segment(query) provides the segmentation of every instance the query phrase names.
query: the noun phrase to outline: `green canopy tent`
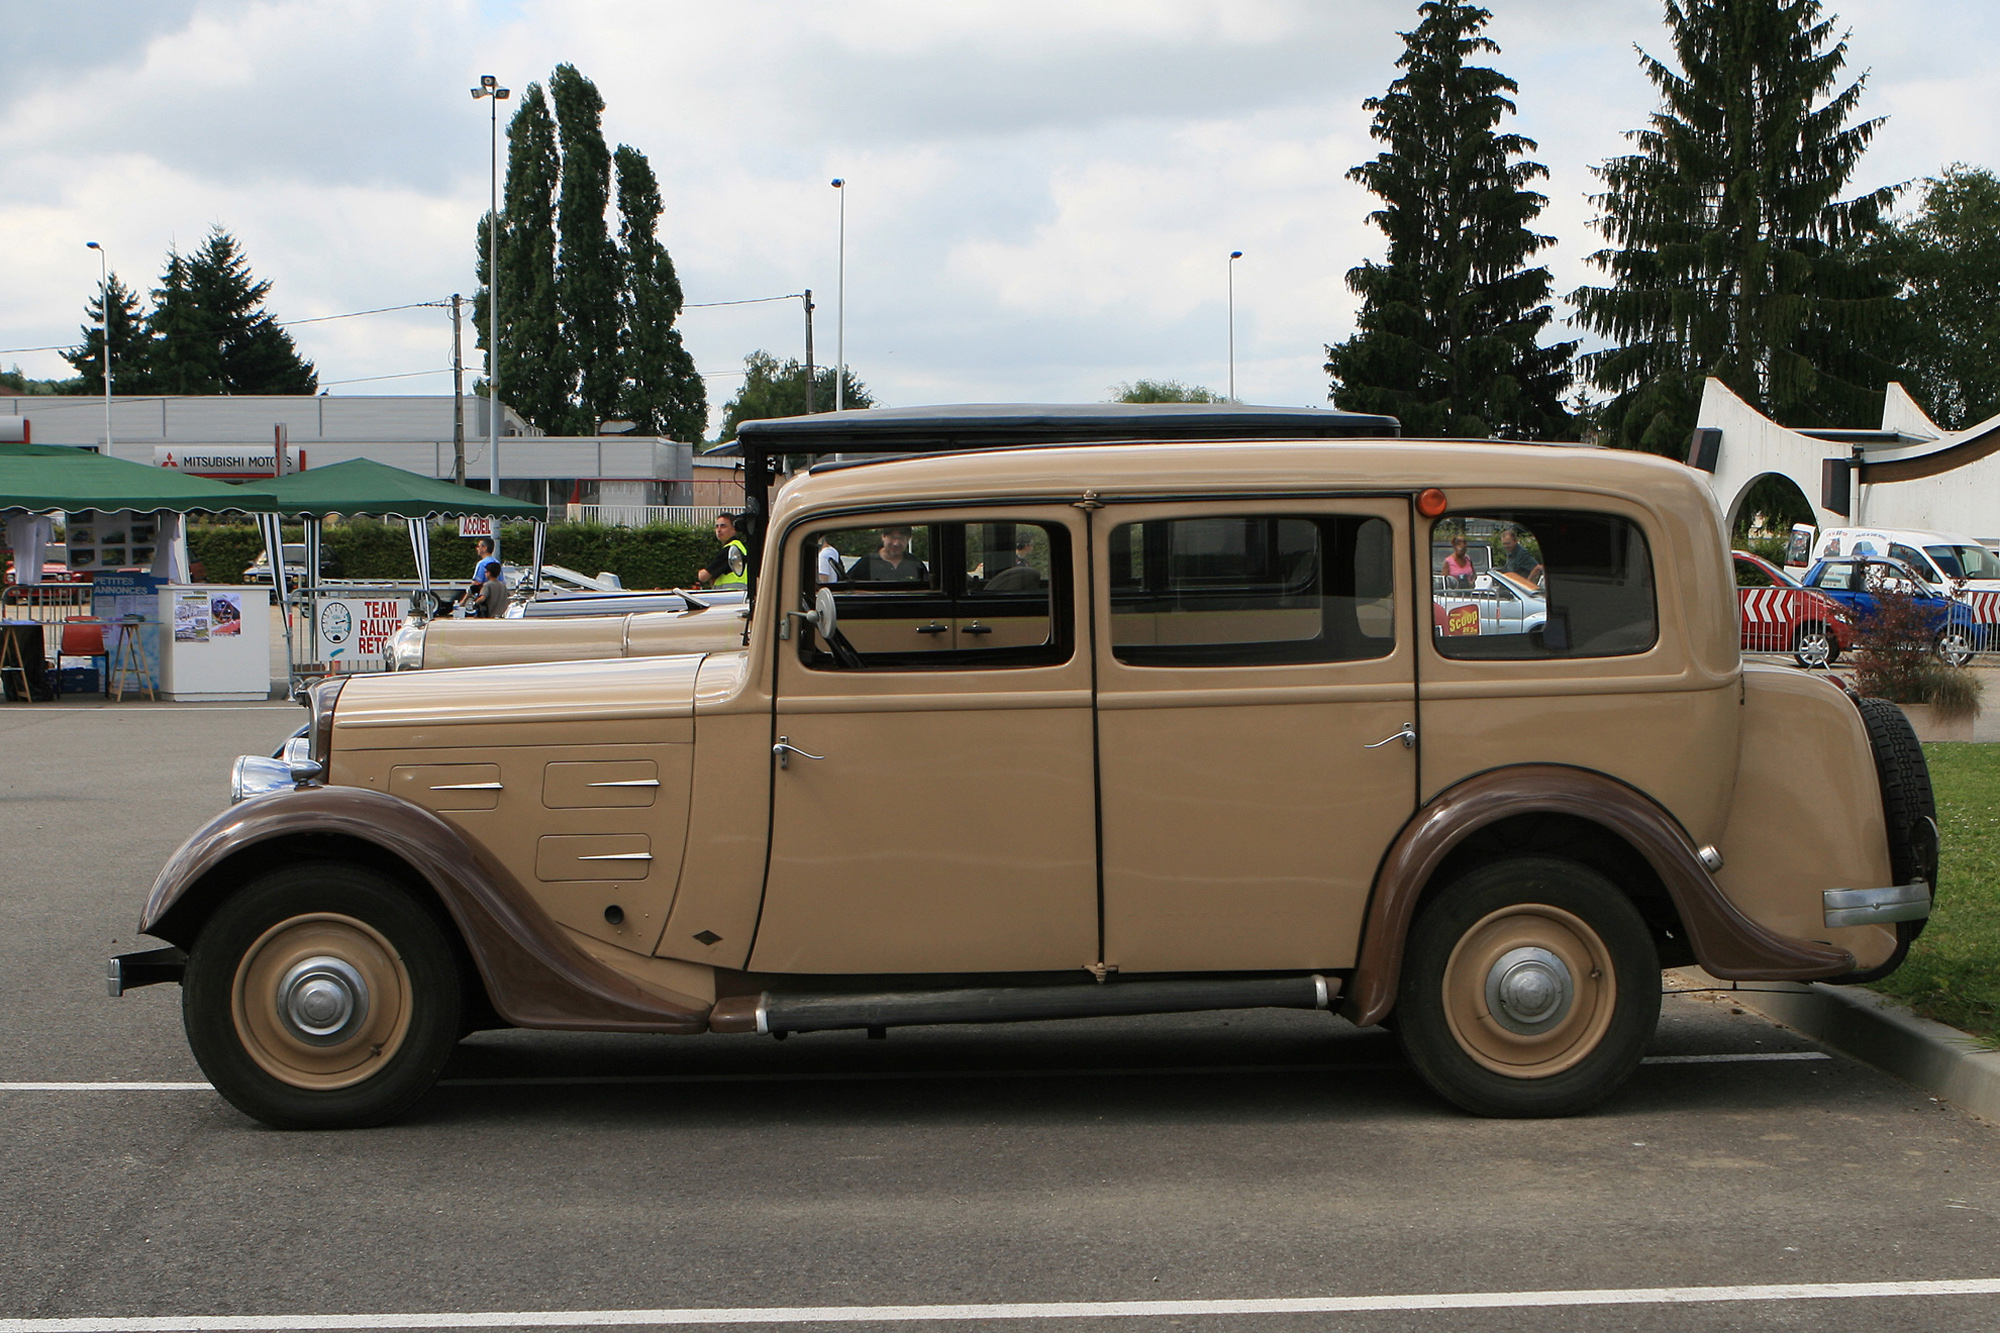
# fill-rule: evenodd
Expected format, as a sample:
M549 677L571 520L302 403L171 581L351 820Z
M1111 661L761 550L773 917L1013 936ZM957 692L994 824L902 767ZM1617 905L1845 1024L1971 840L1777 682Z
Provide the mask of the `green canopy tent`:
M431 607L429 520L438 517L483 516L534 520L532 586L538 588L545 540L544 510L541 505L475 490L367 459L356 459L242 487L257 494L256 505L271 568L282 572L282 524L287 518L303 521L306 541L304 582L296 595L287 590L286 601L316 605L322 523L328 515L368 515L405 519L418 574L421 604ZM296 687L299 670L287 614L286 625L287 648Z
M167 513L177 515L261 509L266 502L256 490L188 475L169 469L121 460L76 447L0 442L0 527L18 517L44 515L55 511L92 510L103 512Z

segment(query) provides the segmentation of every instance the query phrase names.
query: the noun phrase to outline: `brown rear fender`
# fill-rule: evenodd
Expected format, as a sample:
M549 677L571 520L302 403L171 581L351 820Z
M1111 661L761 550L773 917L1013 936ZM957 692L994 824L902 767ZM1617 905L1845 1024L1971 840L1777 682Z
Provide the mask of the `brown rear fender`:
M512 1025L533 1028L694 1033L705 1030L708 1002L640 987L572 945L515 880L438 815L394 796L352 787L318 786L260 797L235 805L190 837L165 865L147 899L140 930L189 947L210 911L234 887L288 855L319 858L364 851L377 860L392 858L429 886L456 924L497 1012Z
M1843 948L1779 935L1743 914L1727 899L1699 859L1697 846L1672 816L1644 794L1607 775L1569 766L1527 765L1487 771L1445 790L1415 815L1390 848L1379 871L1365 920L1356 971L1341 1013L1362 1027L1382 1021L1394 1005L1407 931L1426 888L1449 853L1475 831L1519 815L1558 814L1588 821L1619 837L1651 866L1671 897L1698 961L1711 974L1724 979L1805 980L1837 976L1854 969L1854 958Z

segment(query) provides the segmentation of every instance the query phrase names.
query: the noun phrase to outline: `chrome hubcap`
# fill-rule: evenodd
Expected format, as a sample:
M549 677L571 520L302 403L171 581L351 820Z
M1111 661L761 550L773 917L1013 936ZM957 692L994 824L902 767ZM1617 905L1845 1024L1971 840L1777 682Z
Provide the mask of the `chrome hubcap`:
M300 962L287 971L278 986L278 1012L287 1029L298 1039L311 1045L331 1045L339 1043L360 1027L366 1019L369 1005L368 987L358 970L346 961L330 956L317 956Z
M1485 986L1487 1009L1496 1022L1510 1031L1524 1035L1533 1035L1550 1029L1567 1015L1574 999L1574 984L1569 968L1558 955L1536 946L1512 949L1497 960L1488 973Z

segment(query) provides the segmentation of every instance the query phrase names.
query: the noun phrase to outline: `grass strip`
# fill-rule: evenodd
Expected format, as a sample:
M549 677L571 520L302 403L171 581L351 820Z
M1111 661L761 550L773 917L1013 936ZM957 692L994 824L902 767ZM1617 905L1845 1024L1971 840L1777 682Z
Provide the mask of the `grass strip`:
M1938 805L1941 842L1940 882L1936 909L1923 935L1913 945L1904 966L1872 987L1907 1004L1920 1015L1973 1034L1985 1043L2000 1046L2000 744L1934 743L1924 745Z

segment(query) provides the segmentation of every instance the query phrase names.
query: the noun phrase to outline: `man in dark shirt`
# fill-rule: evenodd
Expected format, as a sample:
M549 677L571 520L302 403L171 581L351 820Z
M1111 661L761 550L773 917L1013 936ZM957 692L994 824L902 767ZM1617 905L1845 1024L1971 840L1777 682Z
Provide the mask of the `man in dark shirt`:
M1500 570L1505 573L1523 576L1532 584L1539 584L1544 572L1543 564L1521 546L1517 531L1511 527L1502 530L1500 537L1502 556Z
M861 556L849 570L849 578L856 583L891 582L929 583L929 573L924 563L908 553L913 529L905 525L880 528L878 552Z

